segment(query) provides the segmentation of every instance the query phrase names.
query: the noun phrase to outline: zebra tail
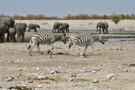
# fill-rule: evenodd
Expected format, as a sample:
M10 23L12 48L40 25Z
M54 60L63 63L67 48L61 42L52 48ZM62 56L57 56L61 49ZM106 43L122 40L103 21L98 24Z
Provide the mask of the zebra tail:
M30 45L28 47L28 51L31 47L31 45L32 41L30 39Z

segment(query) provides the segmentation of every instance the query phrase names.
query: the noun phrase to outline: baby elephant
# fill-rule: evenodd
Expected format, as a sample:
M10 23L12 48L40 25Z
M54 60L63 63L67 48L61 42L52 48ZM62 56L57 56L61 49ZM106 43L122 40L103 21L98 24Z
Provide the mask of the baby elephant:
M36 24L29 24L28 29L29 27L28 31L30 32L31 29L34 29L34 32L37 32L37 28L40 28L40 26Z
M27 29L27 25L24 23L16 23L15 28L17 34L18 42L20 42L20 36L22 36L22 42L24 42L24 38L26 27Z
M10 42L16 42L15 36L16 34L16 30L14 28L10 28L9 30L10 36Z

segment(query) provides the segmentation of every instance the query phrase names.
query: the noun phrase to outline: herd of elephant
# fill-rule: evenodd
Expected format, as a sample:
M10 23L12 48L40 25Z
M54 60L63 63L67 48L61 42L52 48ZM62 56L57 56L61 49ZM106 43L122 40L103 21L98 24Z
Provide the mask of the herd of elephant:
M5 40L5 33L7 33L7 36L6 41L9 42L9 41L12 42L16 42L15 34L16 35L17 33L17 41L20 42L20 41L24 42L24 37L27 26L27 24L23 23L16 23L15 25L15 20L11 17L1 17L0 20L0 42L4 42ZM28 29L29 33L31 29L34 29L35 32L37 32L36 28L40 28L40 26L36 24L30 24L28 25L29 31ZM22 37L22 40L20 40L20 37Z
M5 40L5 33L7 33L7 37L6 40L7 42L11 41L12 42L16 42L15 34L16 35L17 33L17 41L20 42L20 41L24 42L24 37L26 29L28 26L28 30L30 33L30 30L34 29L35 32L37 32L37 28L40 28L40 26L36 24L30 24L27 26L27 24L23 23L16 23L15 25L15 20L11 17L1 17L0 20L0 42L4 42ZM70 24L66 23L55 22L53 26L53 28L52 32L54 33L58 32L56 33L69 33L69 25ZM100 34L102 29L104 34L108 33L108 28L109 26L107 22L99 22L97 25L97 32L98 30ZM22 37L22 40L20 40L20 37Z

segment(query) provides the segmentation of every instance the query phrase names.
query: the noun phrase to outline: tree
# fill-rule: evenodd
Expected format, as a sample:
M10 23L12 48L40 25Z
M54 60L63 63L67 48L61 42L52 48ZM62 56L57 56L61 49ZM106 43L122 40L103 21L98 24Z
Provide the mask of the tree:
M120 20L121 19L120 16L116 15L114 15L112 16L112 20L115 24L119 24L118 23Z

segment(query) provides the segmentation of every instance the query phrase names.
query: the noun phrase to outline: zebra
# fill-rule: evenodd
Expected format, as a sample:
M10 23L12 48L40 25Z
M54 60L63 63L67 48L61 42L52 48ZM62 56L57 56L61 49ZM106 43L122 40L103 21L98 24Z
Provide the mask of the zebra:
M76 47L76 45L79 45L79 46L85 46L85 48L84 48L84 52L80 53L80 54L83 57L84 56L88 46L91 46L94 53L96 54L94 49L94 44L95 42L100 42L103 44L106 42L102 39L102 34L100 35L101 34L87 35L87 36L86 35L72 35L72 36L70 36L70 38L69 38L69 50L72 47L72 52L73 50ZM73 46L73 47L72 47Z
M40 51L40 47L39 44L47 44L51 45L51 49L47 52L50 53L51 53L54 47L53 48L53 43L55 43L57 41L62 41L65 45L66 43L66 34L64 33L52 33L50 34L37 34L32 36L30 41L30 45L28 47L29 52L28 52L30 56L32 55L31 52L34 47L37 46L37 48L40 54L44 54L42 53L44 52Z

